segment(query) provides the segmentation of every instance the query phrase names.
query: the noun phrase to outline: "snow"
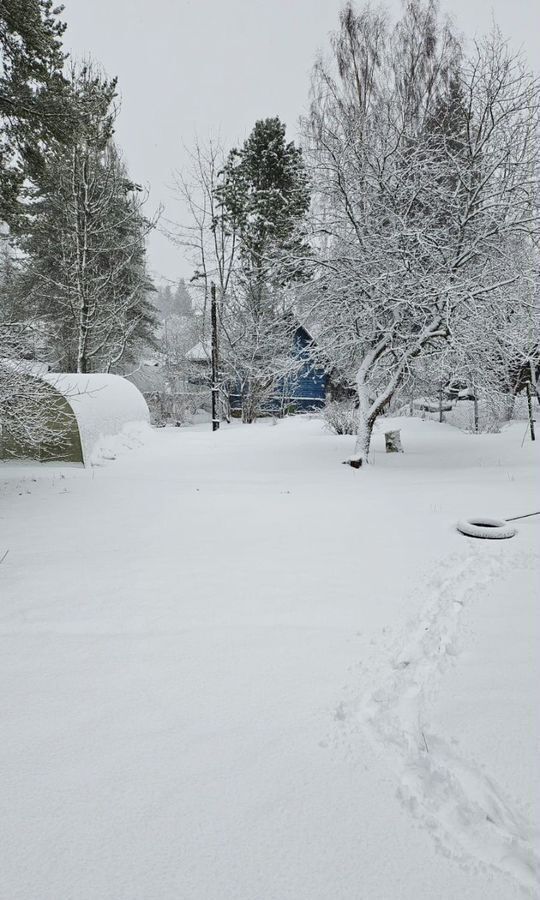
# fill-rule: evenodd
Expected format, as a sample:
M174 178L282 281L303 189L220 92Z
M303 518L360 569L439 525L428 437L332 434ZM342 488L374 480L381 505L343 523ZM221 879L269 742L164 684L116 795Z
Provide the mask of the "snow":
M192 362L204 362L208 363L211 357L211 348L210 341L200 341L186 353L186 359Z
M22 375L34 375L41 376L49 372L49 366L45 363L33 360L6 358L5 357L0 359L0 366L11 370Z
M490 402L480 399L477 404L478 422L478 430L482 432L487 431L499 431L506 421L504 406L507 401L502 395L498 404L493 397ZM463 430L471 432L475 431L475 403L471 400L462 399L452 403L450 409L443 408L443 416L445 422ZM439 412L436 402L419 401L418 406L415 400L414 406L423 418L439 421ZM527 399L523 396L519 396L515 399L512 419L523 419L525 431L525 422L528 418ZM539 406L537 399L533 397L532 402L533 417L538 418ZM406 415L408 414L408 408L404 407L400 412Z
M86 463L92 461L96 452L99 456L99 444L102 440L119 434L127 427L149 423L149 411L144 397L136 387L126 379L116 375L102 374L47 373L39 376L66 397L76 416L80 435L84 459Z
M539 446L523 440L524 423L513 423L500 434L467 435L447 425L413 419L383 420L374 438L374 464L358 471L340 464L352 451L355 438L330 436L317 418L297 418L248 426L234 422L213 435L207 425L127 433L101 452L101 466L90 468L7 464L1 465L0 574L2 581L2 819L3 875L0 896L9 900L154 900L434 900L501 900L538 895L538 808L529 805L539 794L538 631L532 574L538 569L540 516L517 522L518 534L508 541L478 541L458 534L454 522L474 514L503 517L532 512ZM385 455L383 431L400 427L405 453Z

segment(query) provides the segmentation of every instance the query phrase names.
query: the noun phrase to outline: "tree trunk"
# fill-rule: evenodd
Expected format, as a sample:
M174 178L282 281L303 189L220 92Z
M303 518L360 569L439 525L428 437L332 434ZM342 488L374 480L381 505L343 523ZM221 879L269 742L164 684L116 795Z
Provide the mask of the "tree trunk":
M349 464L355 468L359 468L363 465L368 464L371 438L373 427L373 422L368 418L364 418L359 411L358 420L358 427L357 436L354 453L348 460Z
M531 386L535 393L539 402L540 402L540 394L537 386L536 369L532 359L531 359L529 364L530 372L530 380Z
M75 147L73 154L72 168L73 174L72 186L75 214L74 224L75 228L76 260L77 273L76 277L79 308L78 336L77 373L86 373L88 369L87 348L89 335L90 313L87 279L88 245L88 226L89 222L88 207L88 159L79 159L79 148Z
M505 395L503 403L503 411L504 421L509 422L512 418L514 412L515 402L515 394L511 391Z
M474 390L473 397L474 419L474 432L477 433L479 432L479 408L477 396L475 388Z
M392 399L411 361L417 357L425 345L436 337L443 336L444 332L440 331L441 325L440 321L436 319L425 329L394 370L389 376L385 386L379 392L374 400L370 399L368 388L369 375L378 361L389 349L389 338L385 335L365 356L357 372L356 383L359 404L358 413L358 428L356 446L353 454L347 461L351 466L358 468L369 462L369 454L372 431L375 421Z
M243 393L242 400L242 420L243 424L251 424L255 421L257 404L251 380L249 380L247 384L247 389L245 393Z
M477 388L475 380L473 376L471 376L470 379L471 388L473 396L473 412L474 420L473 424L475 433L479 433L479 409Z
M357 377L357 388L359 403L357 419L358 420L357 437L354 452L348 461L353 468L358 468L369 463L369 454L372 432L375 419L373 414L365 380L362 373L359 373Z
M532 407L531 396L531 386L530 382L526 382L526 389L528 409L529 426L530 430L531 440L535 441L535 436L534 419Z
M211 393L212 427L213 432L219 429L220 425L219 416L219 350L218 331L217 304L216 287L213 281L211 283L211 374L212 380Z
M78 351L77 356L77 372L85 374L87 373L87 357L86 352L88 333L87 317L85 308L83 308L80 315L79 326Z

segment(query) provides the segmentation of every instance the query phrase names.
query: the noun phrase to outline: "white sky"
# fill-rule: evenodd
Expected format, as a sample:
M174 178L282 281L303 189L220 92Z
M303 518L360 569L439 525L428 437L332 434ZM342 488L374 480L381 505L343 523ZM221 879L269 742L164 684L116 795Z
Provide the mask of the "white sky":
M294 138L299 116L305 109L311 68L318 49L326 48L328 33L336 27L341 0L66 0L62 18L68 23L64 44L76 58L90 54L112 75L118 75L122 106L117 125L117 141L127 161L132 177L150 189L149 212L162 203L167 217L177 218L180 214L172 189L172 172L186 165L184 145L191 146L196 134L202 139L219 133L227 148L244 139L257 119L278 115L287 123L289 135ZM488 30L493 16L515 48L523 47L532 68L540 69L540 14L535 0L443 0L442 7L454 16L457 29L469 36ZM149 259L154 275L174 279L191 275L191 265L165 237L155 232L150 240ZM384 5L394 12L400 8L399 0L391 0Z

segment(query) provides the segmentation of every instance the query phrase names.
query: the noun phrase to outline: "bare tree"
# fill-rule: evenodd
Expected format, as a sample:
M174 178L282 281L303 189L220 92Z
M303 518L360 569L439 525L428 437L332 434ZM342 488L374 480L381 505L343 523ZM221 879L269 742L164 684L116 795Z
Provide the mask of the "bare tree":
M232 181L230 161L217 141L210 141L205 147L198 143L191 155L191 170L176 177L177 189L185 208L187 225L172 228L170 235L178 245L188 249L194 266L193 280L202 287L203 307L200 338L204 347L210 343L210 283L215 282L217 289L220 344L221 396L222 414L227 415L228 398L231 394L241 404L243 422L252 422L299 366L289 351L292 347L294 294L285 284L286 278L275 284L269 272L277 257L268 248L257 245L257 252L247 253L245 232L246 220L232 206L241 207L244 215L248 187ZM291 252L281 256L280 264L299 265L297 257Z
M183 219L182 224L171 222L165 230L170 240L187 252L195 270L192 279L198 290L202 314L198 321L198 336L201 347L208 347L207 358L210 365L210 296L212 283L217 284L219 329L223 334L225 298L229 296L234 275L237 252L236 231L225 220L224 211L220 207L217 197L221 174L225 163L225 154L220 142L211 138L206 144L196 141L193 151L188 151L190 164L186 171L175 175L176 190L183 207ZM228 418L228 398L222 382L219 390L221 417ZM201 381L201 372L191 375L197 381Z
M402 19L392 31L385 16L368 8L357 15L351 5L342 13L340 30L333 42L333 60L317 64L314 75L312 109L307 129L313 182L315 186L314 225L319 251L320 273L315 313L321 325L321 344L343 367L354 371L359 404L357 445L350 463L358 467L368 461L372 427L423 352L449 338L459 325L493 309L508 306L511 288L519 292L530 273L513 265L516 241L531 248L539 225L534 198L538 183L538 83L525 69L519 56L512 56L496 30L465 60L448 23L439 20L435 1L408 0Z

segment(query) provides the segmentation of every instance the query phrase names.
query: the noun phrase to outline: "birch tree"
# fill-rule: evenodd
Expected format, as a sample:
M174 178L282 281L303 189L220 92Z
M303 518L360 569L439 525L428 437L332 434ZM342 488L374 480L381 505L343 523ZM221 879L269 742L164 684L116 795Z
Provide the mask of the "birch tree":
M476 45L466 58L448 23L440 20L435 1L408 0L398 25L391 29L387 16L367 8L358 13L349 4L341 15L339 32L333 38L331 60L319 62L314 71L312 105L307 130L315 195L313 224L319 253L318 300L314 311L321 324L321 344L343 368L354 369L358 400L358 437L351 464L359 466L368 461L372 428L417 359L483 311L509 305L512 290L521 291L531 272L512 265L516 242L531 249L539 229L535 198L538 185L538 84L517 55L513 56L497 31Z
M186 170L176 173L175 180L177 194L183 206L183 224L170 222L167 233L169 238L187 254L195 270L191 280L199 297L199 305L203 312L198 321L198 338L203 347L208 347L208 364L211 357L210 293L212 282L217 285L219 330L222 334L224 299L230 295L237 259L237 238L235 226L227 221L225 214L218 201L217 192L225 161L225 152L219 140L211 139L205 144L197 140L193 150L188 153L190 163ZM223 370L223 357L220 351L220 396L221 418L229 418L228 397L223 382L227 375ZM200 373L195 376L198 383L201 379ZM210 390L210 376L208 372L208 390Z
M25 221L20 231L20 245L26 257L24 280L29 302L33 304L48 327L51 345L56 347L60 368L77 372L110 371L126 361L138 341L151 340L154 319L148 296L152 286L146 271L145 239L152 225L143 215L144 193L129 177L112 139L115 115L114 102L116 82L106 80L89 65L72 71L72 93L79 124L65 146L57 144L51 148L47 167L30 191Z
M190 162L188 168L175 176L176 191L184 207L184 220L182 224L171 223L167 233L169 238L187 253L194 267L193 281L202 292L203 304L205 311L209 300L211 282L215 282L221 299L228 293L237 260L237 232L234 222L228 221L224 210L218 199L218 190L226 158L225 152L219 140L211 139L205 144L197 141L193 150L188 154Z

